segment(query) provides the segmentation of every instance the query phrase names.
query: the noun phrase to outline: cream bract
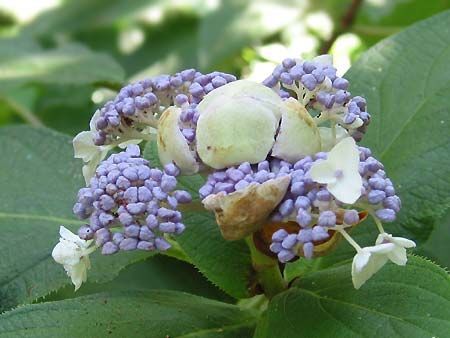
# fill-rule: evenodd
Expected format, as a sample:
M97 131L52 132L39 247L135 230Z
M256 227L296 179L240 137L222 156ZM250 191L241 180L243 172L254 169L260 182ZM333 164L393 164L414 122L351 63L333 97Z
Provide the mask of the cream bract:
M284 108L282 112L281 123L275 143L272 150L272 156L291 162L295 162L305 156L319 152L321 148L321 141L319 131L313 119L305 108L297 100L290 98L284 102Z
M159 157L163 165L173 163L185 174L195 174L199 169L199 165L194 156L185 138L180 130L179 123L179 118L181 113L181 109L176 107L170 107L164 111L159 120L159 124L157 141Z
M267 87L260 91L262 85L255 84L256 91L250 95L235 93L231 95L220 95L201 102L198 107L200 115L197 125L197 151L202 161L212 168L219 169L239 164L245 162L256 163L265 159L273 146L274 138L278 125L280 108L259 99L259 97L265 98ZM277 98L281 105L281 99ZM214 90L211 94L217 93ZM224 86L218 89L228 87Z

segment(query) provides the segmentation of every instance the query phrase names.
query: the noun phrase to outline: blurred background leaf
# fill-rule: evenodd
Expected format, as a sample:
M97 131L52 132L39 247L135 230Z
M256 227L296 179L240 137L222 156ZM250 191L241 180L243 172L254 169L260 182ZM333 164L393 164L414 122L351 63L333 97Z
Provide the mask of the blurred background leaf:
M62 0L22 1L0 0L0 124L19 123L42 124L73 135L86 128L90 116L96 108L114 94L109 89L117 90L124 81L164 73L169 73L190 67L196 67L203 71L222 70L257 80L265 79L276 63L287 57L309 57L329 46L339 70L343 74L358 56L373 44L415 22L450 8L450 0L435 0L431 2L416 0L320 0L316 1L292 0L282 1L224 0L138 0L130 2L123 0Z

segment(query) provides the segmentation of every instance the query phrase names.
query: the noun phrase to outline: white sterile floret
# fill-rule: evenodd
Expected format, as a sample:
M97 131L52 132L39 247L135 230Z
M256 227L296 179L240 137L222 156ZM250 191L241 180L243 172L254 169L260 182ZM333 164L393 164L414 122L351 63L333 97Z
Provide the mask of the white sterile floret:
M335 129L335 135L333 135L333 133L332 128L328 127L318 127L321 139L321 151L325 152L329 152L335 145L335 144L340 142L342 140L347 137L349 137L349 135L346 129L336 124Z
M94 144L94 136L97 131L95 125L97 120L100 115L100 111L98 109L90 121L90 131L83 131L76 135L73 140L74 157L82 159L85 164L82 169L83 176L87 185L89 184L90 180L94 175L96 169L99 164L106 156L109 151L114 148L115 144L98 146ZM122 143L118 144L120 148L124 148L129 144L139 144L143 139L132 139L126 140L125 138Z
M63 266L75 287L75 291L78 290L82 283L87 280L87 271L90 267L89 255L96 249L92 239L87 241L80 238L69 230L62 226L60 228L60 241L54 248L52 252L52 256L55 261Z
M74 157L82 159L85 163L82 169L83 175L85 179L87 185L93 176L98 165L106 156L109 150L113 147L109 145L100 146L96 146L93 141L94 132L90 131L84 131L77 134L73 140Z
M160 117L159 122L157 141L159 157L163 165L173 163L185 174L195 174L199 169L199 165L194 156L190 148L186 139L181 132L179 125L179 120L181 112L180 108L172 106L166 109Z
M282 112L281 123L275 143L272 150L272 156L288 161L292 163L297 161L305 156L314 154L321 150L321 141L319 131L313 119L305 108L296 99L290 98L284 102L285 106Z
M374 246L362 248L354 257L352 265L352 281L355 288L358 289L369 279L378 271L384 266L388 260L387 254L395 249L395 245L391 243L385 243Z
M358 169L359 165L359 151L353 138L348 137L339 142L327 155L327 159L315 162L312 166L309 172L310 177L316 182L327 185L328 191L338 200L344 203L351 204L357 201L361 195L362 185L362 179Z
M384 243L391 243L395 245L395 247L392 251L387 254L388 259L389 259L394 263L398 265L405 265L407 262L406 248L412 248L416 246L415 242L405 238L399 237L394 237L390 234L386 233L382 233L377 237L376 244L377 245Z
M196 133L197 141L197 151L202 161L207 165L216 169L221 169L245 162L256 163L265 159L270 151L274 143L274 139L281 115L282 101L272 90L260 84L242 80L223 86L209 93L198 106L199 116Z
M398 265L404 266L407 262L406 248L416 247L413 241L400 237L393 237L392 235L385 233L381 233L377 238L375 246L367 247L360 249L353 259L352 270L352 278L355 289L358 289L370 278L389 260Z

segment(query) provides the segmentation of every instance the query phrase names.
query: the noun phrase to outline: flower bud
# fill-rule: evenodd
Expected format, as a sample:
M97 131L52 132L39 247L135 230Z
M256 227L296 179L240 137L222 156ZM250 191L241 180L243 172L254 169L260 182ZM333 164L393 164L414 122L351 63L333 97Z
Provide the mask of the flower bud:
M223 86L213 91L204 98L198 106L200 115L197 125L197 151L202 161L209 166L218 169L240 164L244 162L256 163L265 159L272 148L282 109L282 100L270 89L260 84L249 81L241 80Z
M180 130L179 123L179 118L181 113L181 109L173 106L164 111L159 120L159 124L157 141L159 157L163 165L173 163L185 174L195 174L199 169L199 165L194 156L185 138Z

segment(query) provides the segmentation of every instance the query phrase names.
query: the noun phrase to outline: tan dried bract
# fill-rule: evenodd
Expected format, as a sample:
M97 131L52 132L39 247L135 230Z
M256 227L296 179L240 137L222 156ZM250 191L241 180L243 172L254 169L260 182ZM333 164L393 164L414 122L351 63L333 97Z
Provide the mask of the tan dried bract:
M223 236L227 240L236 240L241 239L258 230L262 225L266 223L269 215L280 202L285 194L290 182L290 176L286 175L278 178L267 181L262 184L257 184L253 183L241 191L237 191L229 194L220 193L206 197L203 201L205 208L215 212L216 220L219 226Z

